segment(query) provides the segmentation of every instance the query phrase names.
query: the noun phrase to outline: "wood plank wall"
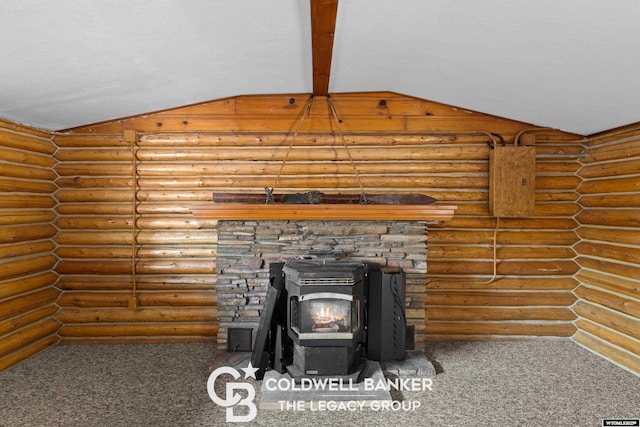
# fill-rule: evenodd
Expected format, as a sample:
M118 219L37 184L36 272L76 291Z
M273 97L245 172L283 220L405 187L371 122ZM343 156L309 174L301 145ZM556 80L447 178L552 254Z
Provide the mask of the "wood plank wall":
M316 98L303 121L307 95L275 96L244 96L69 130L55 138L58 181L58 268L63 342L163 341L207 338L215 336L215 224L194 223L188 205L209 202L212 192L229 191L263 192L264 187L273 185L284 157L288 158L277 188L283 192L316 189L323 191L360 192L343 143L348 145L367 192L420 192L459 207L455 218L429 231L426 331L430 339L480 339L571 336L575 331L573 305L578 267L572 247L578 240L576 220L581 146L578 136L550 130L536 131L536 217L502 220L497 235L497 280L487 284L493 272L493 236L497 221L488 214L488 178L489 132L496 132L509 143L530 125L391 93L340 94L331 96L341 122L333 120L325 98ZM134 233L139 303L137 311L127 308L132 282L132 246ZM133 180L138 186L136 193L136 230L132 230ZM136 131L136 143L133 149L124 131ZM135 150L137 178L132 177ZM345 133L345 142L339 136L338 128ZM291 135L300 127L298 138Z
M55 217L54 207L55 175L53 168L55 161L51 155L56 151L50 134L5 121L0 120L0 371L58 342L56 332L61 324L53 317L57 309L55 302L59 293L53 286L58 276L53 270L56 263L54 239L56 231L53 221Z
M214 340L217 332L217 319L215 289L215 254L216 234L213 227L206 228L192 220L188 206L190 201L202 199L205 195L195 182L199 179L193 170L189 190L170 190L174 178L173 161L160 162L160 182L153 171L159 163L143 161L148 152L155 150L138 141L136 133L58 136L56 142L60 148L56 154L58 215L56 223L60 231L57 237L59 263L56 270L61 276L57 286L63 292L57 302L61 307L57 317L64 325L59 332L63 343L178 342ZM170 147L164 151L180 155L180 147ZM147 180L159 183L149 185ZM134 307L129 305L135 297Z
M581 271L576 276L581 283L574 293L580 298L573 308L579 318L576 323L579 329L574 339L579 343L640 375L640 165L640 132L636 127L608 133L591 139L587 147L588 156L583 161L584 167L579 171L584 180L579 188L581 211L577 218L581 225L578 231L581 241L576 246Z

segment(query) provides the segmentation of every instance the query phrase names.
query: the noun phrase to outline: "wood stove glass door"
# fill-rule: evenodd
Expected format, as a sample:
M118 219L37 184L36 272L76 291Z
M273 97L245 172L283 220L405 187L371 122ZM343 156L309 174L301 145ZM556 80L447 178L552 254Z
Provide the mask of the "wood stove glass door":
M337 293L321 292L292 297L290 307L291 313L291 327L301 339L351 339L360 328L361 319L359 318L360 308L360 297Z

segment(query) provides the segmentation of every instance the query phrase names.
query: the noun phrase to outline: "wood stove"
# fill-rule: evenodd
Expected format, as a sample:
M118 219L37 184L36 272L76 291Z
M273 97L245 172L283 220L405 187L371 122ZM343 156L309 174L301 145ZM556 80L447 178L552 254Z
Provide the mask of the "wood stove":
M257 375L260 380L269 367L281 373L287 373L295 379L318 376L340 377L358 382L363 378L368 359L377 361L400 360L404 358L407 332L404 306L405 276L401 269L384 267L373 263L365 263L352 258L338 259L316 253L314 258L298 258L270 264L270 281L252 353L252 365L259 368Z
M358 369L362 356L362 346L365 334L365 278L366 268L364 264L354 260L314 259L290 260L284 264L283 271L287 296L287 333L293 344L293 363L287 368L292 376L323 375L349 375Z

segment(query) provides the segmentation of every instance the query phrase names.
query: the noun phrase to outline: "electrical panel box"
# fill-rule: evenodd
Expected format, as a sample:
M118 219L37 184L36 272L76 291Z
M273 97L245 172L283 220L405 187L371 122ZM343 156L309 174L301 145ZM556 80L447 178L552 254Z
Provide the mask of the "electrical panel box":
M496 217L528 217L534 215L535 201L535 146L517 146L497 146L490 152L489 183L489 206L490 214Z

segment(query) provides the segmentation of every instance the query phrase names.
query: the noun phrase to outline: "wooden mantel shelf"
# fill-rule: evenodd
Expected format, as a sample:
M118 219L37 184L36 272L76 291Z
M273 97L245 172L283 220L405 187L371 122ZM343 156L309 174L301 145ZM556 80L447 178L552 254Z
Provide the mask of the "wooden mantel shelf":
M452 219L457 206L432 204L426 205L394 205L372 204L368 205L350 204L252 204L228 203L220 204L213 203L208 204L189 206L195 219L236 220L415 220L436 221Z

